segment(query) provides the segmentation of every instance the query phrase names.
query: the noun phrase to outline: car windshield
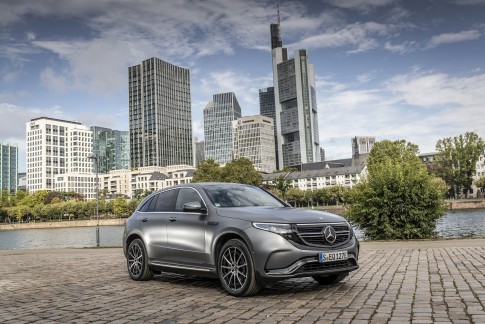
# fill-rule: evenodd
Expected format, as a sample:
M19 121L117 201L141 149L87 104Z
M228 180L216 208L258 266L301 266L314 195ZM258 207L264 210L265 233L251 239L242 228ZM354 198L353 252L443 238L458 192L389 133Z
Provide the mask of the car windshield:
M208 185L203 188L216 207L244 207L255 206L278 207L286 207L281 202L260 188L250 186L238 185Z

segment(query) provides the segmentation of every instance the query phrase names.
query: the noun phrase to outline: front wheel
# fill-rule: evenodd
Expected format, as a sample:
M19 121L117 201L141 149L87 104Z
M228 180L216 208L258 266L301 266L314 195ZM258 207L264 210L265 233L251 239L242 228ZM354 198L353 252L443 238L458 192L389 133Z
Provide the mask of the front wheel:
M224 289L230 294L236 296L249 296L258 293L261 287L260 283L256 279L254 263L250 252L245 243L238 239L232 239L225 243L222 248L218 258L218 273L220 281Z
M135 239L129 244L127 256L127 262L128 272L130 276L133 280L142 281L150 280L153 276L153 271L149 268L147 254L145 247L143 243L140 239Z
M348 276L348 273L342 273L338 274L329 276L312 276L312 278L318 282L320 284L324 285L328 285L337 283L341 281Z

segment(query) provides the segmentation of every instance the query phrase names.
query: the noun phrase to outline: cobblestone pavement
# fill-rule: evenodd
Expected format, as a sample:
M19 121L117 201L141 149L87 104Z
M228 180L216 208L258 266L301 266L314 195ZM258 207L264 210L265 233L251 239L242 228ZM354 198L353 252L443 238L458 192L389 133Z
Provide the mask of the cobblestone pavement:
M264 288L258 296L247 298L236 298L226 294L217 280L167 274L163 274L148 282L136 282L129 279L125 267L125 260L121 249L73 249L0 251L0 323L131 323L136 322L159 323L290 323L294 322L309 323L384 323L389 322L412 323L485 323L485 240L458 240L454 241L398 243L363 243L359 269L342 282L332 286L320 286L310 278L284 281Z

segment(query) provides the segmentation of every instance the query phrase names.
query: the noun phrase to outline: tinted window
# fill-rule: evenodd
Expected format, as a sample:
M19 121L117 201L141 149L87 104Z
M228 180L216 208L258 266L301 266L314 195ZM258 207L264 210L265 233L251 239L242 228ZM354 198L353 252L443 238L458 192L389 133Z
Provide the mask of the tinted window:
M165 191L158 194L158 198L154 209L155 212L164 212L173 211L175 199L177 191L178 190L167 190L169 191Z
M151 203L152 200L156 199L157 196L153 196L155 197L152 197L146 200L144 203L139 209L140 212L146 212Z
M177 211L183 211L183 206L185 203L192 202L200 202L202 206L202 201L199 195L194 189L188 188L181 188L179 191L175 209Z
M241 185L221 184L215 185L208 185L204 187L204 189L216 207L239 207L256 206L279 207L286 207L281 202L263 190L257 187Z
M151 200L147 209L145 210L148 212L154 212L155 210L155 206L157 202L158 196L160 195L155 195Z

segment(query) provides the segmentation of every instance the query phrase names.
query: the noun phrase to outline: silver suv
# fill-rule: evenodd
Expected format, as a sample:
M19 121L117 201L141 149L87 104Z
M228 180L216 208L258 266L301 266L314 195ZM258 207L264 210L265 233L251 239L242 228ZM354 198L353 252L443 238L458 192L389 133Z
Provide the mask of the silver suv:
M130 277L135 280L148 280L161 271L190 274L211 277L218 277L224 289L230 294L236 296L247 296L256 294L264 283L290 278L310 276L321 284L332 284L340 281L358 267L359 244L351 227L342 217L324 212L294 208L262 189L247 185L224 183L194 183L167 188L154 193L142 201L132 216L127 219L124 234L123 245Z

